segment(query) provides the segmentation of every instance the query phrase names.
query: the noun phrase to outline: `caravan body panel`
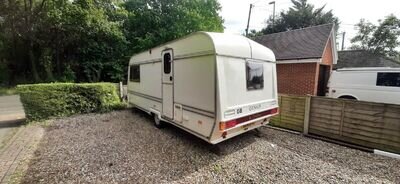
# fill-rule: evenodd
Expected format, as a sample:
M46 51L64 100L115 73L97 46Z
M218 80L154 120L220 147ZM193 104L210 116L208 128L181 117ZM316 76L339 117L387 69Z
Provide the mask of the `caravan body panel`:
M180 39L149 50L133 56L129 62L128 99L129 105L136 107L157 116L161 119L185 130L213 144L217 143L268 123L268 119L277 112L277 94L275 58L271 50L242 36L219 33L211 33L199 32ZM236 124L232 124L233 120Z

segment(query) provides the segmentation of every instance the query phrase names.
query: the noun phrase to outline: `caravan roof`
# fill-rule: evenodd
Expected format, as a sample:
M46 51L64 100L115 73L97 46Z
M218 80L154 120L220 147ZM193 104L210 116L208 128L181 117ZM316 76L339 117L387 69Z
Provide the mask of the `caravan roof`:
M173 48L174 58L176 59L193 56L197 56L213 54L225 56L254 59L264 61L275 62L275 57L272 51L264 46L257 43L243 36L234 34L224 33L196 32L180 39L172 41L157 47L148 50L131 57L130 64L135 64L151 62L156 62L161 60L161 51L171 48Z

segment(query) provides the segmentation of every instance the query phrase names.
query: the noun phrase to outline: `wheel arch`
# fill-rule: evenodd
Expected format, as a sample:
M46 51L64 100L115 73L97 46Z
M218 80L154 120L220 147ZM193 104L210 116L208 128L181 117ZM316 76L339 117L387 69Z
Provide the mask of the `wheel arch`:
M349 94L342 94L337 96L339 97L337 98L342 99L350 99L359 100L355 95Z

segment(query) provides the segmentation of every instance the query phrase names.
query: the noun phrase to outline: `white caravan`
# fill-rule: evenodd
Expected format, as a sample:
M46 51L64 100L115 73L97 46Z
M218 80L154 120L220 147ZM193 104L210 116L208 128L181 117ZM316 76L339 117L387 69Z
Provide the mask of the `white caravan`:
M379 102L383 103L400 104L400 68L384 68L350 68L338 69L337 71L333 71L328 84L329 91L327 96L335 98L339 98L354 99L364 101Z
M172 124L210 143L215 144L245 132L259 127L268 123L270 117L278 113L276 65L274 54L271 50L243 36L221 33L198 32L135 55L130 58L128 76L128 101L130 106L140 109L154 116L155 125L159 127L165 122Z

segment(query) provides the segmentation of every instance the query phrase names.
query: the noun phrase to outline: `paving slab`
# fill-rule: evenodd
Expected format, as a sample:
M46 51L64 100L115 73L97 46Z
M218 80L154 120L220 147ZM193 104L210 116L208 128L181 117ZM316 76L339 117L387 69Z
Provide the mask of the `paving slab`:
M0 150L6 144L9 139L16 131L19 126L25 119L25 115L23 106L21 102L20 103L20 99L19 95L12 95L8 96L0 96Z
M17 171L22 172L27 169L27 165L35 150L37 145L39 142L44 132L43 128L39 126L33 126L29 125L20 127L4 147L3 149L0 149L0 184L7 183L12 183L13 176Z
M23 120L25 119L25 115L23 106L20 100L20 99L19 95L12 95L8 96L0 96L0 127L2 123L3 124L6 124L12 122L18 122L18 120Z

